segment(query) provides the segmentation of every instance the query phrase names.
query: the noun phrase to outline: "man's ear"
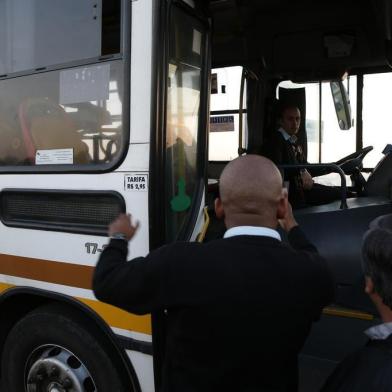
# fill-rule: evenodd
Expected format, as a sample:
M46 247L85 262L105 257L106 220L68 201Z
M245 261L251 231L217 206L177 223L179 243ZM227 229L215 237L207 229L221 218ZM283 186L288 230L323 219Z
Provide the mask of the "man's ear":
M224 211L223 205L221 200L220 198L216 198L214 204L216 217L219 219L224 219L225 216Z
M365 293L369 295L374 294L374 283L371 277L367 276L365 276Z
M283 187L281 196L278 202L277 211L277 219L284 219L287 214L288 208L289 208L288 203L288 193L286 188L284 188Z

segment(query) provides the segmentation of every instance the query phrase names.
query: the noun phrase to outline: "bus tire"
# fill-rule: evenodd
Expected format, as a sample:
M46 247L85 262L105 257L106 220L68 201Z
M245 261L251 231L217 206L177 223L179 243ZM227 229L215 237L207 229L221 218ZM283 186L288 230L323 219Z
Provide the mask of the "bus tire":
M86 392L128 392L134 389L130 386L125 387L118 371L115 367L113 361L97 339L79 322L72 318L72 312L61 312L65 308L48 305L33 310L17 322L8 335L5 343L1 362L3 387L5 391L25 391L30 392L52 390Z

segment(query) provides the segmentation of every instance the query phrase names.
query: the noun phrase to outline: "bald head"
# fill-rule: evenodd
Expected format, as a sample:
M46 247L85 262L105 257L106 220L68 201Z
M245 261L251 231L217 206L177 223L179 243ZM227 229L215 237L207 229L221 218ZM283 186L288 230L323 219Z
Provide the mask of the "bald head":
M260 225L272 226L276 225L277 219L277 208L283 196L282 187L282 178L280 172L273 162L264 157L256 155L246 155L238 158L232 161L227 165L222 173L220 180L220 198L224 210L226 222L235 219L234 223L228 226L236 225L238 219L243 220L249 220L249 224L253 221L262 221ZM273 223L268 224L266 223L273 221Z

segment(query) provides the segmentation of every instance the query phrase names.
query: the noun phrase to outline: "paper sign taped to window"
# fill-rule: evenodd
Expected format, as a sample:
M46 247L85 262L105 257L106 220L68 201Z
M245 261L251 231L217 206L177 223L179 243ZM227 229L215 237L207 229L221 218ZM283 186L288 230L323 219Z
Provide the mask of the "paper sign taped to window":
M80 103L101 100L109 100L109 94L110 70L110 64L100 64L100 65L69 69L60 72L60 98L59 103L63 105L74 103Z
M143 192L147 192L148 190L148 175L146 174L126 174L124 177L124 191Z
M38 150L36 151L35 160L36 165L50 165L57 164L55 165L64 164L73 164L73 148L68 148L66 149L60 149Z
M234 116L230 115L231 116L222 116L210 117L210 132L230 132L234 131Z

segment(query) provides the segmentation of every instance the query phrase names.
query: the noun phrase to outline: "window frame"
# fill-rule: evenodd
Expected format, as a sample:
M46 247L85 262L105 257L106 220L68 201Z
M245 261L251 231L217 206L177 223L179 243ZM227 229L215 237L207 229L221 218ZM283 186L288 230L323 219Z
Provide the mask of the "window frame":
M41 165L21 166L16 165L0 166L0 174L37 174L60 173L64 174L71 173L104 173L113 171L121 165L127 155L130 136L130 91L131 37L131 24L132 10L131 3L125 0L121 0L121 21L120 44L120 53L95 57L74 61L12 73L10 74L0 75L0 88L2 81L56 71L60 71L92 65L98 65L104 63L109 63L118 60L122 61L123 81L124 85L122 107L122 144L116 159L108 163L92 164Z

